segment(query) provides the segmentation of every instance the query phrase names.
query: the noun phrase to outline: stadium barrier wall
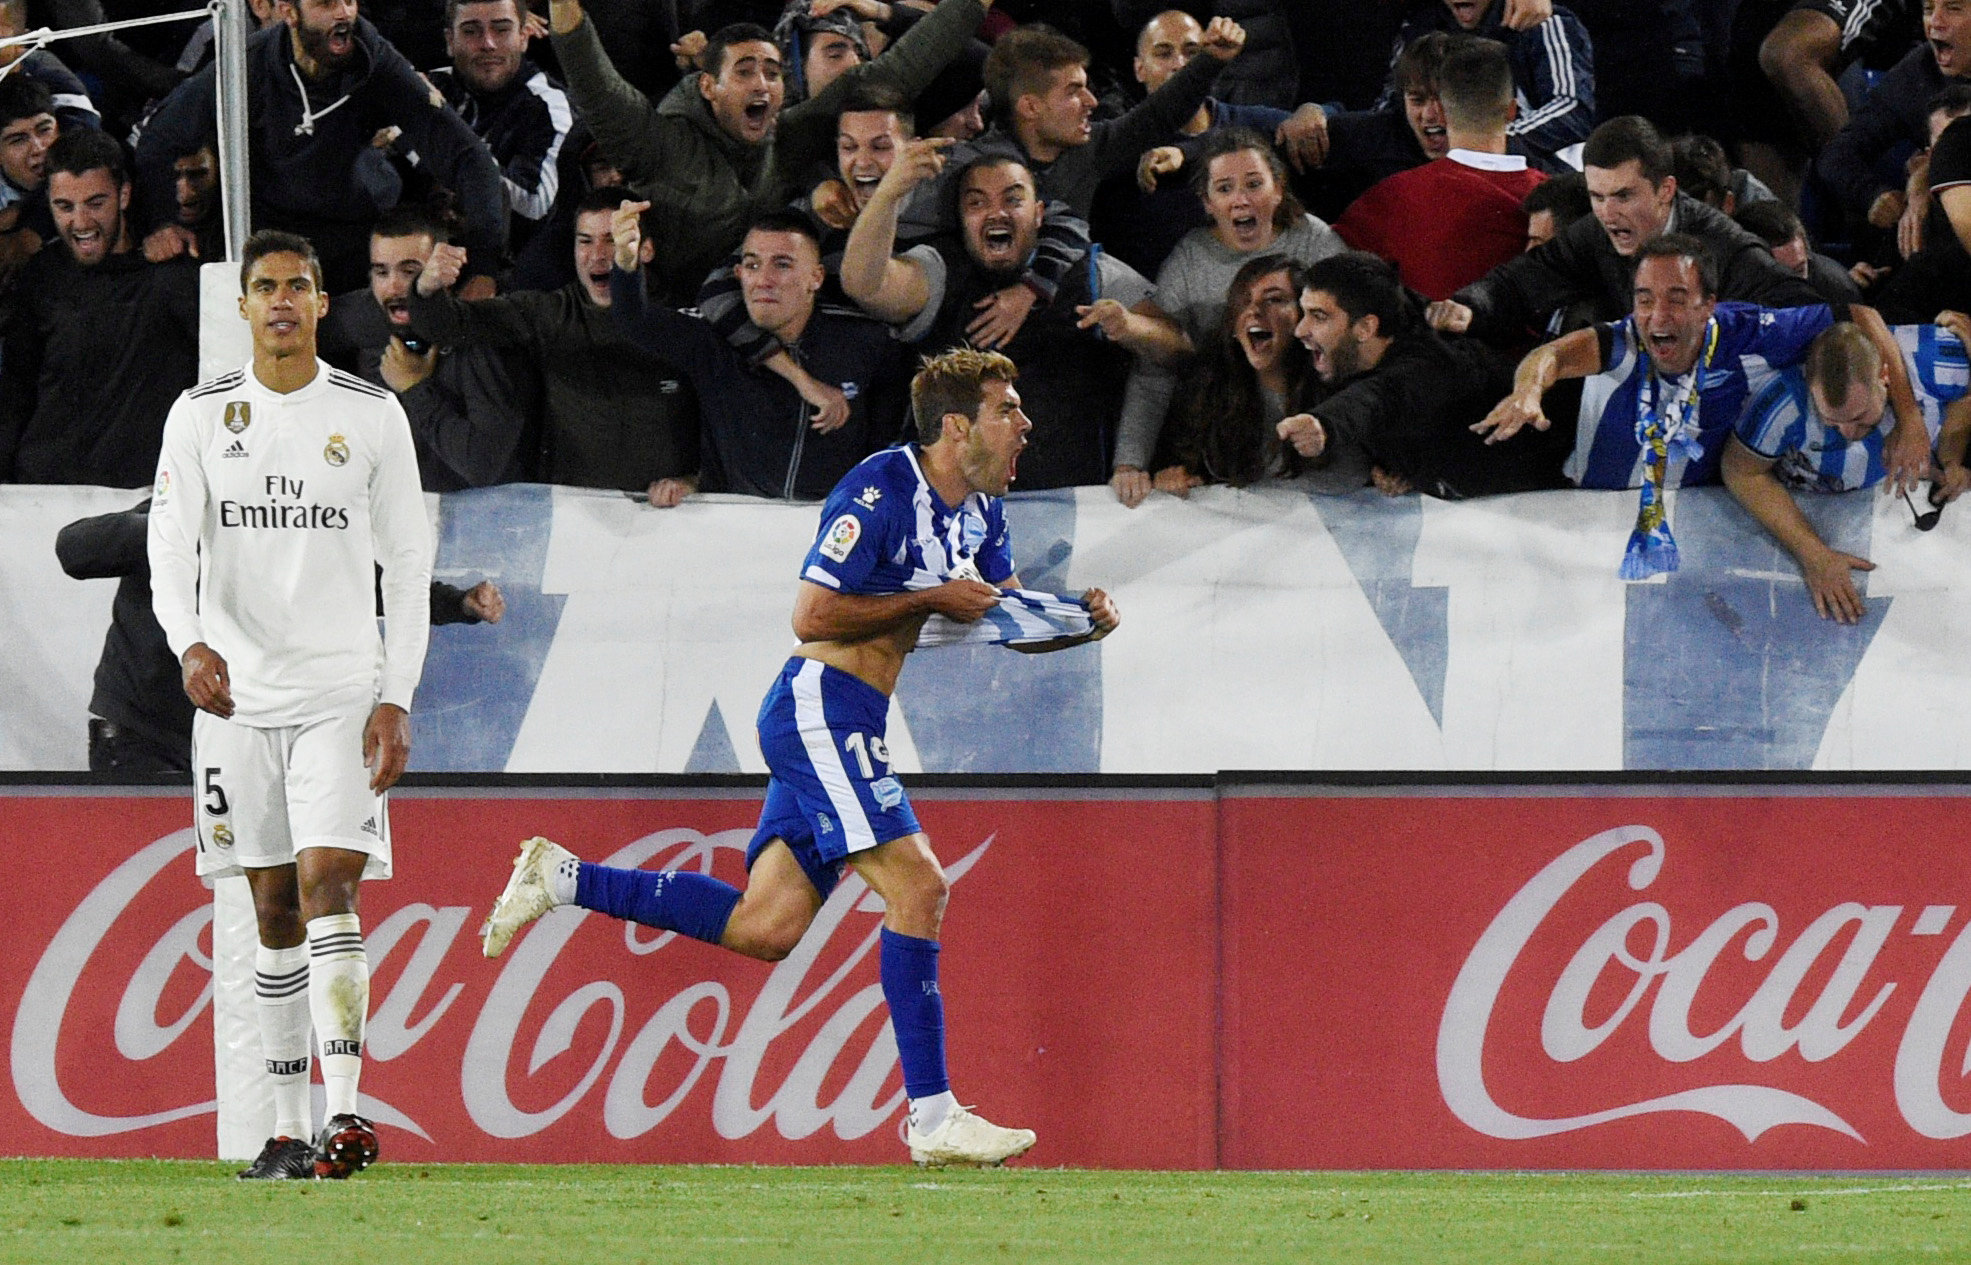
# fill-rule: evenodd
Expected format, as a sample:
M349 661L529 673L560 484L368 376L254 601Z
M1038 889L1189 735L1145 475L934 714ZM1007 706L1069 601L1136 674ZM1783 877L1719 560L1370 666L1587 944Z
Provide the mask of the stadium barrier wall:
M1673 517L1686 566L1671 577L1625 585L1615 574L1636 510L1631 493L1555 492L1463 502L1214 488L1125 510L1106 488L1014 495L1008 511L1024 582L1054 592L1105 587L1123 610L1122 632L1098 645L1034 659L987 647L953 647L912 656L892 710L889 747L902 773L1211 773L1220 769L1592 770L1655 769L1907 770L1971 768L1971 509L1950 508L1928 535L1914 531L1906 506L1871 493L1807 498L1806 507L1829 542L1872 559L1864 620L1849 628L1818 619L1794 565L1718 487L1678 493ZM465 773L762 773L750 721L788 651L797 570L818 522L816 507L712 497L659 512L614 493L526 485L431 497L442 579L495 579L507 593L502 625L435 629L414 716L413 769ZM53 557L55 532L71 519L132 505L142 492L0 486L0 770L84 769L87 707L114 584L67 579Z
M1225 776L1214 779L923 785L915 797L955 884L943 955L956 1089L994 1117L1038 1129L1035 1163L1140 1168L1522 1168L1962 1170L1971 1134L1971 926L1962 780L1408 783ZM735 879L757 809L758 783L733 779L638 786L413 787L394 796L397 878L365 888L363 912L374 976L364 1091L392 1161L896 1163L902 1092L873 954L881 908L851 876L793 957L771 966L573 910L550 915L491 963L474 937L520 837L542 832L616 864L693 865ZM7 1033L0 1154L197 1157L214 1150L209 896L192 876L184 794L48 786L0 790L0 832L15 863L0 946L0 1031Z

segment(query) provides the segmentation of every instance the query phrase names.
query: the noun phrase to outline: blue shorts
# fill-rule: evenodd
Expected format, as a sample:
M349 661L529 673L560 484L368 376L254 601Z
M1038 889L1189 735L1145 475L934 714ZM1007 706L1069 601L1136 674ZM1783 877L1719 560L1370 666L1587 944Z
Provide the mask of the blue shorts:
M771 776L760 821L746 854L748 869L773 839L784 840L824 900L834 890L846 856L922 831L900 781L891 772L885 737L889 697L851 674L803 657L790 660L763 701L757 723L760 746Z

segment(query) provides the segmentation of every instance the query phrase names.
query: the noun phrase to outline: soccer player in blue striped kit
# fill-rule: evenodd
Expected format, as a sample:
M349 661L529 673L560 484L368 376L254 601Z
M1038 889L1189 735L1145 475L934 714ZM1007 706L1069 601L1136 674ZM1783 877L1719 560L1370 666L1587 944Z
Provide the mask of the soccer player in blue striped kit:
M1022 590L1015 575L1002 502L1031 424L1021 409L1013 363L997 353L958 348L926 362L911 384L920 440L868 457L837 485L824 507L818 536L803 565L792 625L801 642L762 704L757 727L771 778L759 827L746 853L750 880L743 891L699 872L623 870L588 864L545 838L527 841L483 931L486 956L498 956L522 926L564 903L679 932L765 961L780 960L798 944L847 865L885 900L879 967L911 1108L905 1141L918 1164L996 1164L1030 1149L1035 1133L993 1125L955 1101L945 1069L943 1000L938 986L939 931L950 888L890 763L884 735L889 703L906 655L917 646L960 640L1001 642L1031 654L1097 641L1118 626L1118 611L1101 589L1067 600Z

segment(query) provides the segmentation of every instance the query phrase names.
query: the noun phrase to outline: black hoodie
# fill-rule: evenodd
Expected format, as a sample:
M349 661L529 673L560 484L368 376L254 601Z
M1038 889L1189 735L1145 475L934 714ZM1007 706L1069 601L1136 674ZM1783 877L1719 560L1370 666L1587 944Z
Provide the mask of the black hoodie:
M370 140L387 125L402 128L404 149L416 151L433 180L454 192L466 224L460 241L468 250L467 274L498 272L503 254L505 213L499 168L488 149L454 111L431 102L430 88L366 19L358 19L350 64L321 83L307 83L294 62L288 27L280 24L249 36L247 49L252 199L255 224L277 224L334 238L359 233L366 252L368 229L385 206L365 176L377 158ZM179 86L141 127L136 146L137 185L145 223L154 226L175 219L173 161L215 141L215 77L210 64Z

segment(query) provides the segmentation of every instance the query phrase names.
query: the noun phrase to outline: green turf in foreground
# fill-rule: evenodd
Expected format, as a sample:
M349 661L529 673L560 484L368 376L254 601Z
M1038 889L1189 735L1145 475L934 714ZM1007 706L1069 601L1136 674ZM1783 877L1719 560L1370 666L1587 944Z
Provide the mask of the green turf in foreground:
M1187 1174L1014 1169L987 1171L826 1168L383 1165L346 1183L246 1184L231 1180L232 1166L183 1162L0 1161L0 1262L101 1263L201 1260L361 1263L646 1262L1023 1262L1430 1262L1770 1262L1971 1260L1971 1180L1938 1176L1889 1179L1622 1175L1242 1173Z

